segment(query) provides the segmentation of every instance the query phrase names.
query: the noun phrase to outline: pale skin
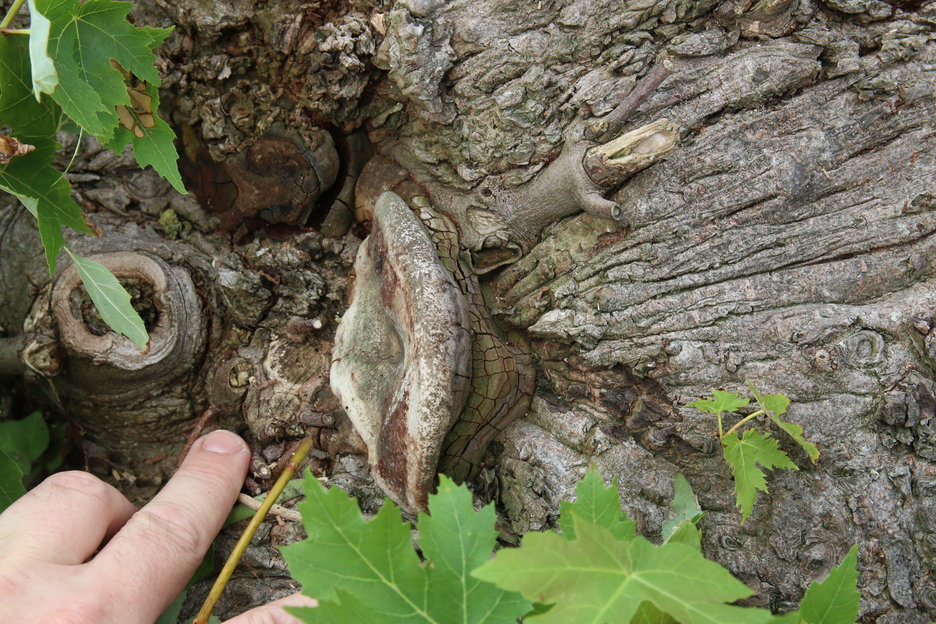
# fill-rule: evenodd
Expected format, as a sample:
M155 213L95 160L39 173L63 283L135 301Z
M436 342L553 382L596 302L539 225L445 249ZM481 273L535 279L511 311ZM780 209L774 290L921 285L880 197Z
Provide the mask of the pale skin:
M118 490L88 473L74 471L55 474L38 485L0 514L0 622L42 622L46 624L152 624L184 587L204 555L234 503L249 466L250 452L241 438L227 431L215 431L197 440L179 469L154 500L138 510ZM228 620L228 624L299 624L282 606L316 606L312 599L296 594Z

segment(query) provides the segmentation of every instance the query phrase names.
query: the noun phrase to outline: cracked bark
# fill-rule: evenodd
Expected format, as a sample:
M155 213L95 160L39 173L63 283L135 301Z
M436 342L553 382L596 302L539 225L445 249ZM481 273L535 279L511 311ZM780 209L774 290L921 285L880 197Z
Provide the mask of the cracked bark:
M408 186L456 221L477 273L491 266L485 287L496 321L527 333L539 369L532 409L495 440L475 485L480 495L497 499L512 533L553 525L559 503L590 462L621 478L623 506L651 537L664 520L675 472L685 472L708 512L703 527L705 553L726 565L757 592L755 603L783 610L858 542L862 622L928 624L936 614L931 536L936 527L936 404L936 241L935 4L805 0L768 3L695 1L431 2L396 2L322 3L316 13L297 3L254 4L140 3L137 23L178 26L161 54L167 89L162 98L173 123L194 135L182 140L199 170L215 171L279 125L311 146L321 125L341 134L363 125L379 155L406 168L385 167L383 182ZM208 323L204 350L182 388L143 410L185 424L209 404L225 408L220 423L251 432L261 465L275 465L275 447L307 427L320 427L322 449L353 448L354 441L326 381L331 340L357 238L317 206L310 223L328 223L330 238L292 227L226 238L212 232L209 207L177 196L121 159L88 149L69 175L105 236L82 253L144 248L191 273ZM775 475L743 529L733 505L729 475L711 435L712 422L680 405L713 387L739 388L746 381L793 398L791 414L824 453L818 466ZM571 132L611 113L665 55L671 72L627 118L624 133L665 118L679 130L680 147L618 188L569 187L550 179L565 159L581 166L585 144L568 140ZM46 279L25 211L6 205L0 213L1 336L14 339ZM265 543L252 561L266 580L245 580L221 613L228 617L289 585ZM362 458L343 455L316 460L372 503L380 493L362 479ZM193 225L180 241L168 241L155 219L168 206ZM13 375L16 396L48 393L48 384L31 372ZM291 317L322 320L323 331L299 337L285 325ZM598 213L618 207L627 228L582 210L590 196ZM54 351L44 343L33 352L54 364ZM3 354L3 372L18 368Z

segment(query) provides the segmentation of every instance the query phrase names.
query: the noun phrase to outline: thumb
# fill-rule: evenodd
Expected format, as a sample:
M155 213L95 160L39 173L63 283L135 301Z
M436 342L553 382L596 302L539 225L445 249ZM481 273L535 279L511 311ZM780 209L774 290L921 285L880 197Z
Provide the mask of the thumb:
M303 624L300 620L283 609L284 606L305 607L316 607L318 603L315 599L296 593L263 606L255 608L232 619L227 620L225 624Z

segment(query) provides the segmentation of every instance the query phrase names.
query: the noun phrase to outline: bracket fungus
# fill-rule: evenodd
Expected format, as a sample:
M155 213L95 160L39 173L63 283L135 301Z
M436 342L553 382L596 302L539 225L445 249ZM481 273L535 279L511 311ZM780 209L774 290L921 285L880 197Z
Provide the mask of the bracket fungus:
M425 197L414 196L409 204L393 192L383 192L373 206L373 231L361 246L356 259L352 301L336 333L330 385L366 444L374 480L395 500L409 510L425 510L429 491L433 488L437 468L460 481L475 475L489 442L511 421L526 412L533 394L534 376L527 352L506 341L493 326L477 280L459 242L455 223L430 207Z
M431 489L444 437L465 403L470 357L470 326L466 300L450 274L445 270L423 225L400 197L387 191L376 202L372 233L360 247L355 263L354 297L336 333L330 384L366 445L373 478L395 501L410 509L424 509Z

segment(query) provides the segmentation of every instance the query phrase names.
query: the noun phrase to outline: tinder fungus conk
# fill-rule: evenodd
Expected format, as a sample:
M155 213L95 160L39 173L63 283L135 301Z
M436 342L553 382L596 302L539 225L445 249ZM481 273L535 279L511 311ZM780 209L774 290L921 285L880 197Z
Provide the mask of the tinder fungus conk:
M368 447L368 458L375 481L397 502L411 510L424 509L432 486L443 440L464 406L471 354L471 334L467 304L458 286L439 260L424 226L400 197L387 191L375 202L373 231L360 247L356 260L353 300L342 320L335 338L331 376L331 387Z

